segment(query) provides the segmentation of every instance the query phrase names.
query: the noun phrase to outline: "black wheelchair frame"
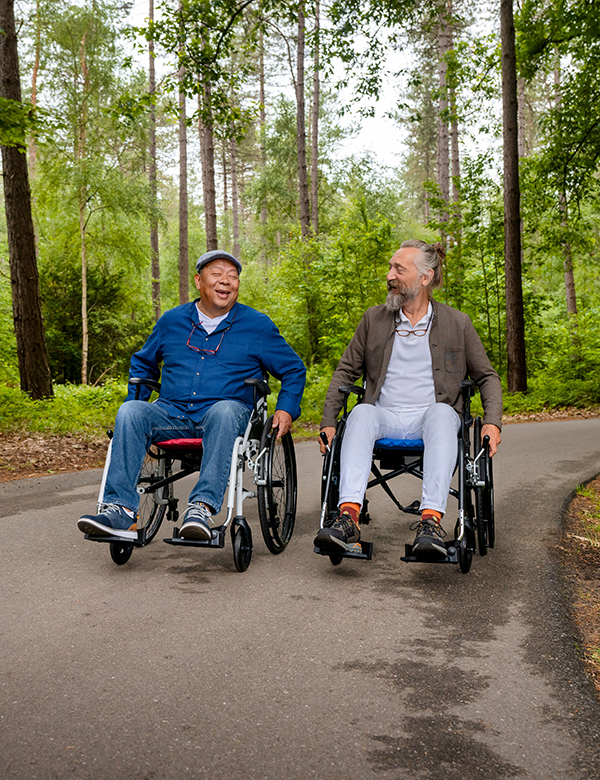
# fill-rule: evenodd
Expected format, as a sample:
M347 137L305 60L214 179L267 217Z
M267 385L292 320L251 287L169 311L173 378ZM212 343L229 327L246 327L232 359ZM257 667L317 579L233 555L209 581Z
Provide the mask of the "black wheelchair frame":
M495 544L495 529L492 461L489 451L489 436L481 437L482 421L480 417L472 418L469 402L476 389L472 380L464 380L461 384L463 410L458 439L457 469L458 473L458 489L451 487L448 493L458 500L458 516L454 530L454 539L445 542L448 556L444 559L430 559L414 555L411 543L405 545L405 555L400 559L406 562L431 562L459 564L461 571L467 573L470 569L474 553L478 550L483 557ZM320 527L331 526L338 516L339 482L341 446L348 417L348 400L353 393L358 396L357 403L362 403L365 391L363 387L355 385L345 385L338 388L344 397L343 411L331 444L327 444L325 434L320 435L326 446L322 474ZM376 443L373 453L371 469L374 478L367 483L367 491L379 484L401 512L418 515L420 502L416 500L407 506L402 506L393 493L388 482L401 474L409 474L423 480L423 446L404 446L400 449L378 448ZM361 540L357 545L349 545L345 552L331 554L314 547L315 552L329 557L333 565L338 565L345 558L372 559L373 543ZM360 525L367 525L370 520L366 495L359 519ZM473 455L471 449L470 430L473 426Z
M267 397L271 391L265 378L246 378L245 383L253 387L254 400L250 419L243 436L236 437L232 453L227 498L227 515L222 525L212 528L211 538L207 540L188 540L181 537L178 528L174 527L172 537L162 540L171 545L224 548L227 528L230 527L235 567L239 571L245 571L249 566L253 550L252 532L243 512L243 500L257 497L261 531L268 550L273 554L280 554L290 541L294 528L297 499L297 472L293 441L290 432L277 440L277 429L271 428L272 418L267 411ZM202 459L201 440L183 439L157 442L147 452L137 486L140 497L138 516L138 539L125 540L116 536L97 537L85 535L86 540L109 543L112 560L118 565L126 563L131 556L134 547L144 547L155 538L165 517L175 523L179 520L178 502L173 493L174 483L200 470ZM160 383L142 378L132 378L129 383L136 386L136 400L142 385L160 393ZM111 449L110 444L98 499L98 513L103 503L104 490ZM242 483L246 465L252 473L256 491L247 490ZM182 465L178 471L173 465L178 462Z

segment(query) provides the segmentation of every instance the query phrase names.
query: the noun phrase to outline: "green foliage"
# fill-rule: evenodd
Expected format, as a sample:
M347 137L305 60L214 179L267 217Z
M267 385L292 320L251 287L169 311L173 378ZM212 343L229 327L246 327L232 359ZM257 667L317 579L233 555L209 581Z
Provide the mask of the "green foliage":
M113 426L116 413L127 394L126 383L109 382L100 387L63 385L56 385L54 398L47 400L32 401L30 397L18 389L0 386L0 431L5 433L15 431L40 432L51 434L79 433L85 435L97 435L104 429Z
M29 104L0 97L0 145L10 147L16 146L24 149L26 142L28 136L35 132L38 126L38 122L33 107Z

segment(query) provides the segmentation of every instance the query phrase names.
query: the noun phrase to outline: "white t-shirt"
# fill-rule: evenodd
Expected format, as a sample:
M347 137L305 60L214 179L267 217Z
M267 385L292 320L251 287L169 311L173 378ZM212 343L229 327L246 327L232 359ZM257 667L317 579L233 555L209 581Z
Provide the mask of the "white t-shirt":
M213 319L209 317L201 311L197 305L198 314L200 323L209 335L213 332L222 321L228 316L229 312L223 315L221 315Z
M419 411L428 407L435 403L435 398L431 354L429 346L429 329L433 312L432 304L429 302L427 313L414 327L401 309L399 320L396 325L392 353L382 388L375 406L398 412L408 412ZM413 333L401 337L397 331L404 330L412 331L423 329L427 331L424 335L418 336Z

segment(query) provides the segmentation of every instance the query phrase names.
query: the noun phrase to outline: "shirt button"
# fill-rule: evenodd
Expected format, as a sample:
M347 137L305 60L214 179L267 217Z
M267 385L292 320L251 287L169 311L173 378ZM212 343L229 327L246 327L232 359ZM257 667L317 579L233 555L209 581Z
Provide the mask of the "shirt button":
M193 392L193 395L197 394L195 393L197 392Z
M197 371L196 375L199 376L199 374Z

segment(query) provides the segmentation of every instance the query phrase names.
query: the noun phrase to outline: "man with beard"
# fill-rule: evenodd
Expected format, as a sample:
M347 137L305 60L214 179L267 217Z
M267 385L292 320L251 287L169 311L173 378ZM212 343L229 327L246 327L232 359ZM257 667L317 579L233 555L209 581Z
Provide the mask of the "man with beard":
M431 290L441 287L444 252L441 244L431 245L419 240L408 240L392 257L387 278L388 297L385 304L368 308L334 372L326 397L321 428L330 443L335 433L337 416L343 405L339 387L363 377L365 382L365 400L353 409L348 419L341 450L339 504L340 516L331 527L320 530L313 542L325 553L338 553L360 540L359 516L369 476L374 443L379 439L422 439L424 443L421 519L411 527L417 533L413 548L414 554L443 559L447 554L443 539L445 535L441 523L457 458L457 438L462 407L461 382L468 376L478 384L484 408L482 436L489 436L491 456L495 454L501 439L502 394L500 381L468 316L431 298Z

